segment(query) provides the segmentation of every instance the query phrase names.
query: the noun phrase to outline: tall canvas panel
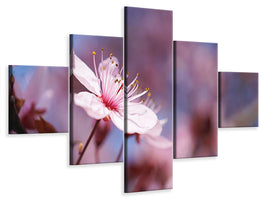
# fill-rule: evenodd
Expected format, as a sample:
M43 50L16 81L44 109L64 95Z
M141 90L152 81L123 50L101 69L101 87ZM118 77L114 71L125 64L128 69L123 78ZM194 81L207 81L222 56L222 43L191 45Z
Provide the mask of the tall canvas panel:
M123 143L123 119L119 120L114 116L117 114L123 114L123 91L121 70L123 59L122 61L123 40L119 37L111 37L80 35L71 35L70 38L70 97L71 101L70 108L70 161L71 165L88 164L118 162L122 161Z
M174 158L189 158L198 157L217 156L217 120L218 116L217 107L218 103L217 96L217 73L217 44L213 43L192 42L174 41L174 59L175 81L175 101L174 99L176 113L175 126L175 139Z
M172 11L126 7L125 12L125 90L126 97L125 102L125 152L124 156L125 176L125 192L134 192L167 189L172 188L172 171L173 145L172 137L173 133L172 124L172 114L173 110L172 103L172 87L173 83L172 62Z

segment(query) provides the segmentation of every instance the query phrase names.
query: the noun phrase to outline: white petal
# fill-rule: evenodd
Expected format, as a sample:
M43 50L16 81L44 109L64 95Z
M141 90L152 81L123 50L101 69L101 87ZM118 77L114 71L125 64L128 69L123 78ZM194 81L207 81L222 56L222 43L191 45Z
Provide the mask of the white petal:
M78 57L74 54L73 55L73 73L76 78L91 92L99 96L101 95L100 92L100 88L99 81L93 71Z
M144 133L152 136L159 136L160 135L162 131L162 127L161 120L158 120L155 126L147 131L148 132Z
M155 130L153 129L155 126L155 129L160 126L161 126L160 122L157 118L157 117L153 111L147 107L141 104L137 103L128 103L128 110L127 133L130 134L136 133L143 134L148 134L152 133L147 131L151 131ZM112 121L118 129L123 130L124 130L124 119L123 110L119 111L112 111L110 112L110 116ZM156 132L154 133L160 135L161 131L160 132ZM158 122L158 126L156 126L157 124Z
M124 131L124 119L123 110L120 112L114 111L110 112L110 117L115 126L119 129L123 131Z
M172 147L172 142L164 137L160 136L154 136L147 134L143 134L145 135L141 135L141 138L148 144L155 147L163 149Z
M129 101L128 105L127 116L127 133L135 133L144 134L146 133L156 125L158 121L158 119L156 115L151 109L146 106L142 104L136 103L130 103Z
M74 94L74 101L75 105L82 107L86 112L89 116L95 119L101 119L107 116L109 113L110 112L101 101L101 99L95 96L95 95L88 92L81 92L77 94Z

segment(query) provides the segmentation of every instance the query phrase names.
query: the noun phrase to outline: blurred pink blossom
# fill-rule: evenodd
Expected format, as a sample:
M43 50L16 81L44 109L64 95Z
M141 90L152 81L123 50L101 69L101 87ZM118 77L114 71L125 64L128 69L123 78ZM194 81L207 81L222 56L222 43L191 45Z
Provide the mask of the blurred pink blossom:
M68 132L68 118L66 114L67 110L68 103L67 99L68 93L68 86L67 82L68 78L68 72L67 68L63 68L57 67L58 71L53 71L54 67L37 67L36 71L31 79L29 84L25 91L24 91L16 80L14 87L15 92L18 97L25 100L24 104L21 108L18 114L22 124L29 132L36 132L37 128L36 122L42 118L43 122L47 125L51 125L58 132Z
M128 167L126 172L128 176L127 187L127 192L147 191L150 190L167 189L172 188L172 161L173 163L172 154L172 148L162 149L158 148L154 148L148 145L140 147L138 153L136 153L136 158L135 158L127 163ZM141 148L141 152L140 149Z

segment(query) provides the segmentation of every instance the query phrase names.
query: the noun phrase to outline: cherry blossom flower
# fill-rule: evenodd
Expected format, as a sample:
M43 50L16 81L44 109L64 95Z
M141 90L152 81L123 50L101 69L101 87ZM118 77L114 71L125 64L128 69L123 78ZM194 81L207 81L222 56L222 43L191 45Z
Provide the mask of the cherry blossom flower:
M84 91L74 95L74 101L76 105L82 107L90 117L98 120L102 119L107 121L111 120L119 130L124 130L124 93L123 89L124 85L122 76L123 72L123 66L120 70L118 59L111 54L107 59L103 60L103 48L101 54L101 61L97 69L95 58L96 54L94 51L93 54L94 72L77 56L73 52L73 74L89 91ZM156 126L158 119L155 113L148 107L139 102L133 102L137 99L148 92L148 88L137 94L137 90L139 87L139 83L137 79L139 75L138 73L133 81L126 87L128 100L127 121L127 133L130 134L136 133L145 134L154 127Z

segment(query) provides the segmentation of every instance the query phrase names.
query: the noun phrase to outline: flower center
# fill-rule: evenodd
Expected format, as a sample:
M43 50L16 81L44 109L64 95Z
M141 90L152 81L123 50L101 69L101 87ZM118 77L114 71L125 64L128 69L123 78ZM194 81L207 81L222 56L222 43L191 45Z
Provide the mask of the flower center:
M99 66L99 72L97 69L95 58L96 54L93 50L93 62L96 76L99 84L101 88L101 94L100 98L105 107L111 111L119 111L123 106L124 97L123 96L123 86L124 88L123 79L123 66L119 71L119 66L116 58L113 58L113 54L111 52L109 59L104 61L103 58L103 47L101 50L101 62ZM149 88L145 88L144 92L138 92L139 88L139 81L136 79L139 77L139 73L137 73L136 76L130 84L126 88L127 98L129 102L133 101L138 99L149 91ZM129 71L126 75L127 79L129 75ZM151 93L147 94L150 98Z
M110 110L118 110L118 106L116 102L112 101L109 97L108 99L103 93L100 98L101 98L102 102L105 106L107 108Z

